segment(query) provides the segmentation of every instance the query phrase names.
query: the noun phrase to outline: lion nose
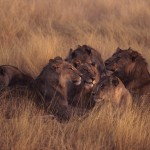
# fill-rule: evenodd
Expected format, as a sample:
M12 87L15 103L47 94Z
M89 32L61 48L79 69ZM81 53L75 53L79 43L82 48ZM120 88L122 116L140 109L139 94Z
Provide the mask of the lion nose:
M95 78L95 77L91 77L91 78L94 82Z
M84 75L81 73L78 75L81 77Z
M92 92L92 96L96 95L95 94L95 92Z

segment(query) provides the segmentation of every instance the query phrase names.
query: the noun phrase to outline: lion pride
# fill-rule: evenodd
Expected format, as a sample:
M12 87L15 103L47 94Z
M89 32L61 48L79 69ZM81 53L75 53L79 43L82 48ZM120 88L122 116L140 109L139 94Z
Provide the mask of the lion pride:
M134 101L141 105L146 104L144 105L150 104L150 74L148 70L148 65L146 61L142 56L141 54L134 50L130 48L125 50L123 50L119 48L117 48L117 50L110 58L105 61L106 68L109 70L113 71L113 74L120 78L122 82L123 82L125 86L130 92L134 98Z

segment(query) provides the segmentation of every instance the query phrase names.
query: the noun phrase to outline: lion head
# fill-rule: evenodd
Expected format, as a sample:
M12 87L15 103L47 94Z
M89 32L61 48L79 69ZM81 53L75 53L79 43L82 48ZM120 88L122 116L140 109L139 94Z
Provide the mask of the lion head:
M132 103L130 102L131 100L131 96L129 92L125 87L122 82L119 78L113 75L109 76L106 76L102 78L102 79L97 85L93 91L93 98L95 102L111 102L120 106L120 105L124 104L126 105L128 103Z
M74 65L79 71L82 75L82 82L84 86L85 89L89 89L93 88L93 87L99 80L99 76L96 64L94 63L90 64L86 63L82 63L78 60L79 61L74 62Z
M143 72L144 73L147 67L147 64L142 56L138 52L133 50L130 48L126 50L123 50L119 48L118 47L116 51L112 56L112 57L106 60L105 63L106 69L107 69L114 72L114 74L122 80L124 84L128 83L131 80Z
M105 100L105 101L113 98L113 97L115 93L116 88L118 85L120 81L117 77L113 76L106 76L102 78L101 82L99 82L93 91L94 101L99 102ZM112 94L113 92L113 96Z
M81 82L81 76L82 76L80 72L71 64L65 61L60 57L55 57L57 58L51 59L49 60L49 64L52 70L53 69L55 71L56 75L54 78L56 77L61 80L59 81L62 82L63 85L63 82L66 82L66 80L70 81L77 85L79 85Z
M98 51L91 47L86 45L82 45L81 47L80 45L74 50L70 49L69 55L67 56L66 61L67 61L73 64L74 63L79 60L83 63L87 63L90 64L95 63L97 64L97 68L100 76L102 76L103 75L105 71L105 67L100 53Z
M92 50L94 50L90 47L85 45L81 46L78 46L78 48L74 50L70 49L70 51L68 57L67 56L66 61L73 63L77 61L78 60L79 60L83 63L87 63L91 64L92 62L92 58L91 60L92 56Z

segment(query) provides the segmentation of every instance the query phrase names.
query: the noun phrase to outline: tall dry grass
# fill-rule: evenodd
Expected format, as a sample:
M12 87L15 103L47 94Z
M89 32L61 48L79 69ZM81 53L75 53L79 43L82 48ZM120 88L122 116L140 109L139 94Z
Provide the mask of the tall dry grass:
M104 59L108 58L119 45L122 48L127 48L130 46L134 49L139 51L146 59L149 64L150 62L150 4L150 0L94 0L96 1L84 0L81 1L77 0L18 0L0 0L0 65L5 64L10 64L19 67L21 70L30 74L34 77L37 76L43 66L47 63L49 59L57 55L65 57L71 47L74 48L78 45L87 44L97 49L102 55ZM41 114L27 98L21 96L17 97L2 95L0 103L0 149L26 149L88 149L114 149L123 150L131 149L140 150L149 149L150 145L150 116L149 112L136 109L130 110L121 117L116 116L116 112L112 111L110 107L106 106L101 109L97 109L90 113L89 117L82 121L77 118L73 118L68 124L61 124L55 120L44 120L40 118L30 118L33 114L37 116ZM6 120L5 115L7 110L13 111L16 117L11 120Z

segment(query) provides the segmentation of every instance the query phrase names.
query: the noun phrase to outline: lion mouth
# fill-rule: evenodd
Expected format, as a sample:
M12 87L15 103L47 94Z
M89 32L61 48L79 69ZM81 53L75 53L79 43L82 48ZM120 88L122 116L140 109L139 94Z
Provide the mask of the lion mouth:
M104 101L104 99L99 97L94 97L94 101L96 102L100 102Z
M79 80L75 80L72 82L76 85L80 85L81 83L81 76Z
M93 82L84 82L84 86L86 89L90 89L93 88Z
M110 68L106 66L106 69L110 71L115 72L116 70L117 69L111 68Z
M117 70L110 65L106 65L106 69L113 72Z

